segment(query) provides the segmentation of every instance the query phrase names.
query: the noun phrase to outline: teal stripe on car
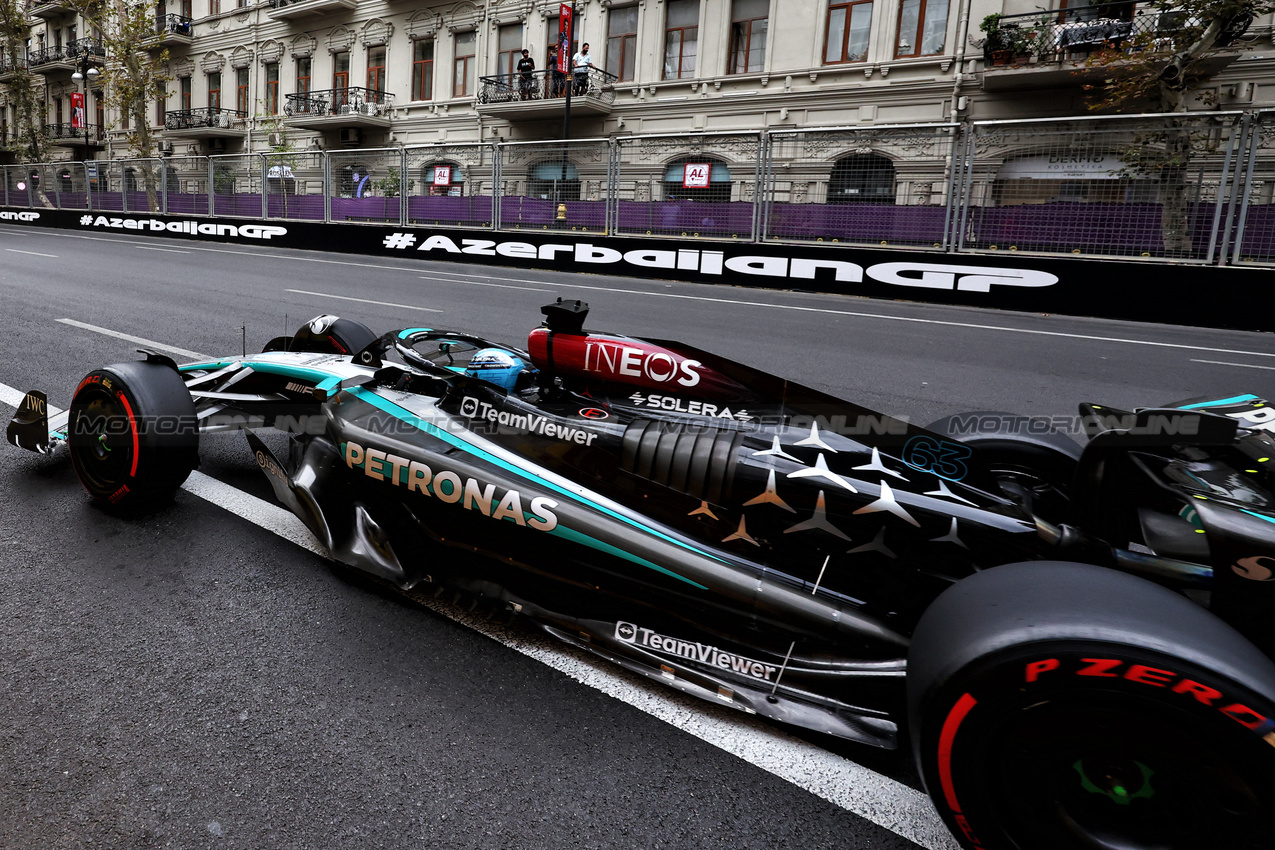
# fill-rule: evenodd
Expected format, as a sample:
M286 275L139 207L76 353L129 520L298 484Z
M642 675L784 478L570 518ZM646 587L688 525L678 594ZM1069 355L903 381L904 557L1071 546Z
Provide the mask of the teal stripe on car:
M430 328L409 328L401 331L397 334L399 339L405 339L412 335L419 333L426 333L434 331Z
M722 559L692 546L596 503L592 502L566 489L538 477L446 431L372 392L360 387L349 390L350 394L457 448L495 465L519 477L551 490L574 501L583 502L607 515L640 531L700 555L725 563ZM608 545L597 540L588 544L594 548L607 550ZM700 586L686 578L677 576L681 580ZM665 571L650 562L645 565Z
M1251 394L1246 394L1238 396L1218 400L1202 402L1188 405L1184 405L1179 408L1185 410L1227 405L1250 401L1259 400L1258 396Z

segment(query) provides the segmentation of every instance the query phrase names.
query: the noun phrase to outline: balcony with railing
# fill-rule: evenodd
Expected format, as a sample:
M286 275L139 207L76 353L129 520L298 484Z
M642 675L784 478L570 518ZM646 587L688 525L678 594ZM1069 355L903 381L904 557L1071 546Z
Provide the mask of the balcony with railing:
M1024 89L1087 82L1087 76L1100 75L1100 69L1085 69L1085 62L1092 52L1103 49L1121 51L1133 62L1149 53L1167 53L1181 48L1200 35L1207 22L1184 11L1168 9L1157 3L1134 0L1120 0L1071 8L1010 15L992 15L983 21L984 90ZM1226 23L1218 45L1224 47L1244 33L1253 20L1251 15L1240 15ZM1225 51L1203 61L1208 65L1207 74L1218 72L1236 58Z
M269 0L267 15L272 20L282 20L315 15L321 15L336 11L353 9L357 4L357 0Z
M106 52L102 44L92 38L81 38L64 44L33 49L29 54L28 65L31 71L47 75L58 72L71 72L75 71L81 59L86 56L95 60L105 59Z
M512 118L543 118L562 114L568 86L571 86L573 114L606 115L611 112L615 97L616 75L599 68L591 67L586 74L566 74L549 69L534 71L528 74L512 73L480 77L477 111L481 114Z
M176 14L157 14L155 18L155 34L146 39L145 46L147 50L157 50L167 46L190 45L193 40L193 30L192 17Z
M166 111L164 134L189 138L223 138L236 137L243 134L247 116L245 112L214 107L206 107L181 110Z
M45 19L51 19L75 13L76 9L69 0L28 0L27 7L27 12L30 16Z
M26 69L27 65L25 58L14 58L7 56L0 56L0 82L7 82L19 68Z
M105 135L104 128L96 124L89 124L85 126L77 127L69 122L45 124L45 131L52 145L66 147L84 146L87 137L89 147L100 147L105 145Z
M385 128L390 127L390 112L393 106L394 95L387 92L358 87L339 88L287 94L284 109L285 123L294 127L319 130L340 127Z

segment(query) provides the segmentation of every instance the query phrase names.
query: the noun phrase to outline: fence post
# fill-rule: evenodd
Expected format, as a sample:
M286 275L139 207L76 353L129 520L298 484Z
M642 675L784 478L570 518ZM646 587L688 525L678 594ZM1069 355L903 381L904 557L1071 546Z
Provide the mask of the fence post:
M491 193L492 197L492 229L499 232L502 228L503 174L503 143L491 143L491 152L493 164L492 174L493 173Z
M399 224L401 227L406 226L408 218L408 195L409 189L407 153L405 147L399 147L399 154L400 159Z
M1253 125L1252 116L1246 112L1242 117L1238 134L1233 126L1228 145L1222 185L1229 179L1231 188L1227 202L1227 212L1217 252L1217 262L1219 266L1226 264L1233 235L1233 226L1237 217L1237 208L1241 200L1241 170ZM1212 251L1208 258L1212 261Z
M1244 164L1244 177L1240 211L1235 226L1235 233L1232 241L1234 246L1230 262L1238 265L1242 259L1242 249L1246 226L1253 175L1256 167L1256 156L1261 144L1262 125L1266 116L1260 113L1253 118L1248 138L1247 160Z
M214 178L215 174L213 161L211 156L206 156L207 174L207 213L211 218L215 213L214 186Z
M773 141L769 131L758 131L757 154L755 160L754 195L752 202L752 227L750 238L752 242L764 241L766 230L765 204L769 195L768 186L770 179L773 151L772 145Z
M254 155L260 159L261 195L261 216L263 220L269 219L269 164L265 153L258 153ZM281 189L283 185L283 181L281 177ZM282 168L280 173L282 176Z
M330 152L326 150L322 152L323 164L323 185L324 207L324 222L329 224L332 220L331 215L332 204L331 203L331 169Z
M89 173L89 161L85 161L81 163L85 179L85 198L86 210L91 211L93 210L91 181ZM94 174L96 174L96 164L94 164Z
M972 177L977 145L977 127L971 124L965 127L964 149L959 163L960 175L958 187L956 230L953 234L950 252L958 253L963 249L972 199Z
M958 182L959 152L963 136L964 125L959 124L949 128L952 138L948 156L947 178L944 223L941 250L946 253L952 252L953 244L953 220L958 210L956 202L956 189Z

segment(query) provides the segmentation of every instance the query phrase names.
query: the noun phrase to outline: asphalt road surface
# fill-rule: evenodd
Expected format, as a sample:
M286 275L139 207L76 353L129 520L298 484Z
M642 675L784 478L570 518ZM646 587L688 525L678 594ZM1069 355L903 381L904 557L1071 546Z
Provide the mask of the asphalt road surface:
M528 629L472 621L460 610L389 593L329 565L300 526L269 503L269 489L238 434L205 438L202 466L170 506L140 520L122 521L91 507L64 454L47 459L0 445L0 844L12 848L107 847L784 848L950 848L905 753L884 753L792 731L682 696L540 639ZM1275 337L1257 334L866 300L845 297L340 255L0 226L0 413L6 420L25 389L45 388L52 404L64 408L77 381L96 365L132 359L137 345L160 347L182 360L248 350L322 312L356 318L378 331L420 325L468 330L521 346L544 304L561 295L591 302L590 327L681 340L923 424L962 410L1001 410L1062 418L1081 400L1135 408L1210 393L1275 395Z

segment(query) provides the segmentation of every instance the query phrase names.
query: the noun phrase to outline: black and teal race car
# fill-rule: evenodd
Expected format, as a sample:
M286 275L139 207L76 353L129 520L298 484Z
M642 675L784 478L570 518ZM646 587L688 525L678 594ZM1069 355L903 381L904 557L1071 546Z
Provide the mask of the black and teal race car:
M413 327L378 335L355 321L323 315L255 354L181 365L158 353L90 372L77 387L69 410L51 418L44 394L30 392L7 431L14 445L47 453L66 446L82 484L102 504L126 513L169 497L197 465L200 434L240 429L279 501L300 518L335 560L405 589L433 589L518 615L557 638L683 691L777 721L889 749L910 742L936 805L962 846L973 848L1269 848L1275 845L1275 581L1275 407L1252 395L1196 399L1134 412L1081 404L1084 445L1038 420L988 411L954 415L924 428L677 342L588 331L586 304L560 301L543 308L547 320L516 346L457 331ZM259 431L287 434L287 452L273 452Z

